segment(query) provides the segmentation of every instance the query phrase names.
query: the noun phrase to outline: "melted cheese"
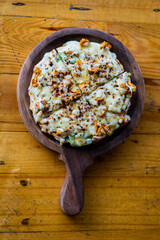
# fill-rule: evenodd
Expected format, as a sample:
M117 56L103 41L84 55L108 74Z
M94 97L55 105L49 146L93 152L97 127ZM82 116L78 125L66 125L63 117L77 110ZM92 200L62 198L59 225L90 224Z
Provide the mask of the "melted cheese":
M132 90L130 86L126 83L131 82L131 81L126 72L115 78L96 90L92 92L88 97L87 95L87 99L92 106L98 106L102 104L104 104L108 111L110 111L120 113L125 111L129 109L131 99L132 95Z
M117 58L116 54L111 52L107 43L103 49L101 44L92 42L90 44L88 40L83 39L80 43L76 41L69 41L57 49L45 54L41 61L34 67L34 69L29 89L30 103L30 108L36 123L38 123L42 131L52 135L62 144L68 142L74 146L80 146L87 145L100 140L107 136L111 135L114 131L130 121L130 116L126 114L129 108L133 91L135 91L135 86L131 84L131 80L126 72L122 74L124 70Z
M45 54L42 60L35 66L29 90L30 99L32 103L30 108L33 112L34 117L36 122L38 122L41 116L42 119L47 113L47 115L60 108L72 101L79 98L82 95L79 89L71 75L68 70L64 64L59 58L57 52L54 50L50 52ZM45 103L45 106L41 106Z
M123 72L123 67L116 58L116 54L111 52L108 48L102 49L100 44L92 42L86 46L85 45L80 47L79 42L75 41L69 41L61 47L57 49L67 67L70 71L75 80L79 86L83 94L89 94L98 87L108 82L108 79L112 78ZM99 69L98 71L94 72L94 69Z

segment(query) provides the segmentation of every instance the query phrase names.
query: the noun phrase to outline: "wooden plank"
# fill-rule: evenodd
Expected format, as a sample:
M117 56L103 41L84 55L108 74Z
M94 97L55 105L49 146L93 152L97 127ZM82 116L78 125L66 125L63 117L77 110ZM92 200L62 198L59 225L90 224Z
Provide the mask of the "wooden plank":
M0 68L0 73L19 73L22 64L27 56L31 51L40 41L53 32L60 29L67 27L88 27L98 29L110 33L125 44L133 54L138 62L141 68L144 77L158 79L159 77L159 67L160 61L159 57L160 53L159 49L160 35L160 25L133 23L96 22L92 21L67 20L49 19L43 19L15 17L1 17L1 22L2 34L0 48L1 53L0 60L1 63Z
M10 133L0 133L1 142L0 146L1 158L3 162L0 169L1 172L0 177L0 196L2 196L0 210L1 232L11 232L16 231L20 232L43 231L88 231L128 229L142 229L153 229L155 230L160 228L160 183L159 179L160 173L160 160L159 162L160 150L159 145L160 139L160 135L138 135L130 136L128 140L122 145L111 151L107 154L100 157L98 161L87 170L84 176L84 183L85 203L82 212L78 215L72 218L62 214L58 204L58 200L60 189L64 176L64 168L62 164L54 153L38 144L28 133Z
M5 74L1 74L0 77L1 78L0 85L0 92L1 96L0 97L0 131L27 131L27 130L22 121L19 113L18 108L16 96L16 90L18 75ZM146 88L145 109L143 113L142 117L137 127L134 132L137 133L160 133L160 127L159 129L160 119L159 115L160 107L159 97L160 95L160 81L158 80L147 79L145 80Z
M116 172L116 176L147 176L145 175L153 176L160 173L159 162L158 163L160 150L159 146L160 142L160 135L144 134L132 134L126 141L126 142L118 147L107 154L98 158L96 163L88 169L94 169L96 176L113 176ZM61 161L57 161L58 157L57 154L50 150L44 147L39 143L27 132L0 132L0 139L1 143L0 146L1 158L2 164L0 169L0 173L21 174L42 174L52 176L53 174L57 176L64 176L64 169L63 165ZM113 170L108 173L108 169ZM130 153L128 158L128 152Z
M132 240L139 239L148 240L148 237L153 240L159 240L160 230L156 229L152 230L134 230L128 229L130 230L118 230L114 231L110 230L106 231L85 231L65 232L45 232L25 233L3 233L2 235L2 239L5 240L21 239L26 240L30 239L35 240L39 239L54 240L52 239L60 240L64 239L69 240L77 240L81 239L86 240L106 240L106 239L110 240L114 239L115 240Z
M37 173L36 169L38 169L40 164L42 166L41 170L40 170L42 174L46 173L49 174L48 170L47 170L49 165L50 166L52 171L54 167L54 164L59 164L62 168L63 170L63 166L61 162L57 160L57 154L53 153L52 151L47 149L44 147L39 143L27 132L20 133L16 132L6 132L6 134L1 132L2 136L1 141L1 158L2 164L1 169L1 173L30 173ZM17 144L17 135L21 145L21 150L20 150L18 145ZM40 163L39 158L39 153L41 153L42 160ZM61 176L59 172L57 172L57 176ZM27 162L28 167L26 166L25 168L25 162ZM9 162L13 160L13 157L15 162ZM23 152L25 152L24 156L23 157ZM30 154L32 150L33 154ZM63 171L61 169L61 175ZM10 146L9 150L8 146ZM6 163L7 161L7 164L3 164ZM3 150L4 147L4 152Z
M144 1L137 0L133 2L132 0L116 1L108 1L100 0L102 1L95 0L97 1L87 0L88 1L82 0L84 1L73 0L72 3L68 1L33 1L24 0L21 5L15 4L12 0L4 1L6 0L1 0L0 4L1 14L6 15L40 17L58 18L71 19L75 20L76 19L87 20L100 21L104 21L108 22L109 21L119 22L150 23L157 23L160 19L159 14L154 10L159 8L159 0L154 0L151 2L146 0Z
M26 131L25 125L24 127L18 110L18 107L16 95L16 89L18 77L18 75L2 75L1 73L0 78L1 78L0 85L0 95L1 93L0 100L0 125L2 126L1 130L9 130L11 131L19 129L20 130ZM13 126L12 124L13 122ZM16 129L15 127L16 125Z

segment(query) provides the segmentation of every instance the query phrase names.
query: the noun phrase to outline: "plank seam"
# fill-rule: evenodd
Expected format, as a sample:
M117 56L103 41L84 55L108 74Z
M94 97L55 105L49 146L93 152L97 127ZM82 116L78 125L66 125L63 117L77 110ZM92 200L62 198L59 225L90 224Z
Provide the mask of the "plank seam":
M48 17L44 17L30 16L14 15L10 15L0 14L0 18L1 16L4 17L2 16L7 17L16 17L29 18L44 19L48 19L57 20L55 19L60 20L68 20L73 21L77 20L75 21L80 21L84 22L86 21L97 22L101 22L112 23L116 21L97 20L89 19L87 19L83 20L85 19L80 19L74 18L76 19L72 18L74 19L66 18L60 18ZM154 23L149 23L147 24L154 25L158 25L160 24ZM145 22L141 23L141 24L145 24L143 23ZM119 21L116 22L120 23ZM126 23L125 20L124 23ZM127 23L132 23L130 22L129 22ZM134 24L139 24L137 23L136 23Z
M4 233L3 234L7 233L11 234L9 233L48 233L63 232L68 232L66 233L73 232L90 232L109 231L109 232L114 231L126 231L130 230L131 231L135 231L135 229L130 229L126 228L128 229L98 229L90 230L92 229L84 230L73 230L67 231L63 230L51 231L19 231L21 232L14 231L4 232L0 231L0 233ZM136 229L136 231L145 230L145 231L149 231L154 230L154 229L155 228L150 228L152 229ZM155 225L160 225L160 224L137 224L140 225L145 226L148 225L146 226L150 225L152 226ZM136 224L130 224L128 225L133 225L133 226ZM156 230L160 230L156 228L155 229ZM111 225L113 224L108 224ZM119 225L118 223L117 225ZM124 225L126 225L125 223Z

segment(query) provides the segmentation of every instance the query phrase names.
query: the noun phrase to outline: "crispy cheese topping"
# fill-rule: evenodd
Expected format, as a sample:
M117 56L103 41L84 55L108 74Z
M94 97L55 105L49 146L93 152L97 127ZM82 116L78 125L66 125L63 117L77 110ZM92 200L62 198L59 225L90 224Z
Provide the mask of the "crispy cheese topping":
M101 49L107 47L110 49L112 48L112 45L109 43L105 41L101 44L101 48L100 46Z
M81 47L88 46L90 45L90 43L88 39L83 39L85 38L81 39L80 44Z

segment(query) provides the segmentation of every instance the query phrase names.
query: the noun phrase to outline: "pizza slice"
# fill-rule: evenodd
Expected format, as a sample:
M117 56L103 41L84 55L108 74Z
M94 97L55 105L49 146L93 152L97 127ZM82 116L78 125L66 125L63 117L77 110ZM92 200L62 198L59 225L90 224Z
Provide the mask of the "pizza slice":
M106 136L106 134L104 130L101 125L97 121L97 117L94 113L92 108L89 106L84 97L80 97L82 98L78 100L74 103L74 102L69 106L64 107L66 108L62 108L52 114L47 118L40 121L39 124L42 130L43 131L52 135L62 144L69 142L72 146L81 146L90 144L98 141Z
M58 53L60 57L65 64L67 69L69 70L75 81L78 85L82 92L83 94L83 86L81 86L85 83L86 84L90 82L90 78L87 63L82 59L81 58L81 50L80 45L78 41L70 41L66 43L61 47L57 48Z
M82 39L80 42L81 49L80 60L84 59L83 60L87 62L89 72L93 74L93 73L97 73L99 72L101 77L105 77L106 79L110 79L120 74L124 71L123 67L117 58L116 54L110 51L110 50L112 47L110 43L104 41L103 43L89 42L90 41L86 39L87 43L89 43L87 45L83 44L81 44L82 40L86 40L85 39Z
M30 108L32 111L36 122L38 122L43 116L47 115L52 112L57 110L62 107L68 104L72 101L80 98L82 94L79 88L76 84L72 76L64 64L59 58L57 53L54 49L52 52L46 53L41 61L34 67L31 83L29 88L30 104Z
M136 91L136 87L135 85L131 83L131 80L126 71L125 73L124 73L117 77L113 78L113 80L98 88L89 95L86 98L89 103L93 107L97 107L101 105L106 107L106 110L111 112L120 113L125 112L129 109L131 101L132 95L132 93Z
M90 84L84 84L84 88L83 92L87 94L89 94L98 87L105 84L106 83L114 77L119 75L120 74L124 71L123 67L118 60L116 54L110 51L111 47L112 47L110 43L106 42L101 43L92 42L88 42L90 41L86 39L82 39L80 42L81 50L80 59L81 61L86 63L88 68L88 72L90 76ZM86 40L87 44L84 44Z
M102 105L95 107L93 110L98 120L99 125L101 124L107 136L108 136L112 135L114 131L125 125L131 120L130 116L124 113L119 114L111 112L108 112L107 108L105 106Z

